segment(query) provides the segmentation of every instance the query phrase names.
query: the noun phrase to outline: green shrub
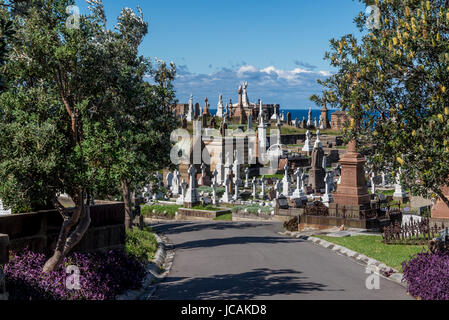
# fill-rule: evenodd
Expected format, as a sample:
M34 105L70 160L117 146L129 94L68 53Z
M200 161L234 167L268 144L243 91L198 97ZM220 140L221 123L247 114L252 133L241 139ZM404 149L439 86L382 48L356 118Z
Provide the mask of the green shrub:
M254 204L252 205L236 206L232 208L232 212L236 212L241 211L248 210L248 213L253 214L258 214L259 209L263 211L261 212L265 214L269 214L272 212L273 208L269 207L263 207L257 204Z
M141 214L145 217L160 216L166 216L169 218L174 218L176 213L180 207L183 207L180 205L171 205L155 204L153 205L147 205L143 206L141 210ZM152 213L154 209L155 213Z
M138 229L131 229L126 231L126 251L134 256L138 259L142 261L151 261L154 257L157 250L157 241L151 229L147 227L142 230Z

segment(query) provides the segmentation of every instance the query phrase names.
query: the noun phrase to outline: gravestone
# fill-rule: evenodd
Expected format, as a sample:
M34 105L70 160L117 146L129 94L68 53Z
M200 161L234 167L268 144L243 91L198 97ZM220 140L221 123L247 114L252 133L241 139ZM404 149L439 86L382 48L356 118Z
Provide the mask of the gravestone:
M291 114L289 111L287 114L287 125L291 126L292 123Z
M289 205L288 200L284 195L281 195L280 197L276 199L276 208L279 209L289 209Z
M187 119L184 117L182 119L182 129L187 129L188 125Z
M196 171L195 166L191 165L188 171L189 177L189 188L187 191L184 201L184 203L187 208L191 208L196 205L200 203L200 199L197 191L196 184Z
M2 200L0 198L0 216L5 215L11 215L12 212L11 209L8 209L4 208Z

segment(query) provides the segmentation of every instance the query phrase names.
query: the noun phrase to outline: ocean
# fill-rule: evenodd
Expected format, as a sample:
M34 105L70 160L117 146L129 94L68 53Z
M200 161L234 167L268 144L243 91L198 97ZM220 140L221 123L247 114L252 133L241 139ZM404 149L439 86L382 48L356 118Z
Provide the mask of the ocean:
M284 110L285 118L286 118L288 112L292 113L291 114L292 120L295 120L297 117L300 122L304 116L307 121L309 109L284 109L286 110L281 109L280 111L281 115ZM316 117L318 122L321 114L320 109L312 109L313 120ZM338 110L333 109L329 109L329 122L332 113L338 111ZM211 114L214 115L216 114L216 109L210 109Z

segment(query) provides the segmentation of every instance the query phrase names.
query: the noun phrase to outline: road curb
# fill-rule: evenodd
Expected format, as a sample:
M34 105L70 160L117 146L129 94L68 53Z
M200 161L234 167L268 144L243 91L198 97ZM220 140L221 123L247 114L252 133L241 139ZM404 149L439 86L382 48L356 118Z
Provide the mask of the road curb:
M284 236L287 236L312 242L317 245L325 248L335 252L348 258L358 263L367 267L372 266L378 268L373 270L380 274L384 278L394 282L406 288L406 284L403 280L403 274L396 270L375 259L368 257L367 256L347 248L313 236L303 236L296 232L285 231L287 232L280 232L278 233Z
M174 258L174 246L169 242L168 238L162 235L154 234L158 244L158 248L152 261L148 263L145 267L147 274L143 281L142 288L138 290L131 290L117 297L117 300L149 300L154 294L157 288L157 283L165 278L170 273Z

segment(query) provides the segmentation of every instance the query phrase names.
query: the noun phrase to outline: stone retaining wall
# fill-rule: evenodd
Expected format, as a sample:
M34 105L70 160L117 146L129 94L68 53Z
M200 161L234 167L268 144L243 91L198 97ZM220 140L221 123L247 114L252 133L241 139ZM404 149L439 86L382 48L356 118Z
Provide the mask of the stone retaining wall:
M178 211L178 216L177 214L176 220L189 220L193 219L204 220L212 220L222 215L231 213L232 212L228 209L224 209L219 211L212 211L193 209L184 208L180 208Z
M4 216L0 217L0 233L9 235L9 249L14 250L21 250L27 247L33 251L49 254L54 250L62 222L62 218L56 210L50 210L31 213ZM124 203L109 203L99 205L91 206L91 223L89 228L82 240L74 249L74 251L88 251L107 250L117 248L124 248L125 244L126 235L124 222L125 218Z
M9 238L8 236L4 234L0 234L0 267L1 267L7 263L8 263L9 259ZM8 295L6 291L4 274L2 270L2 268L0 268L0 301L3 300L8 300Z

